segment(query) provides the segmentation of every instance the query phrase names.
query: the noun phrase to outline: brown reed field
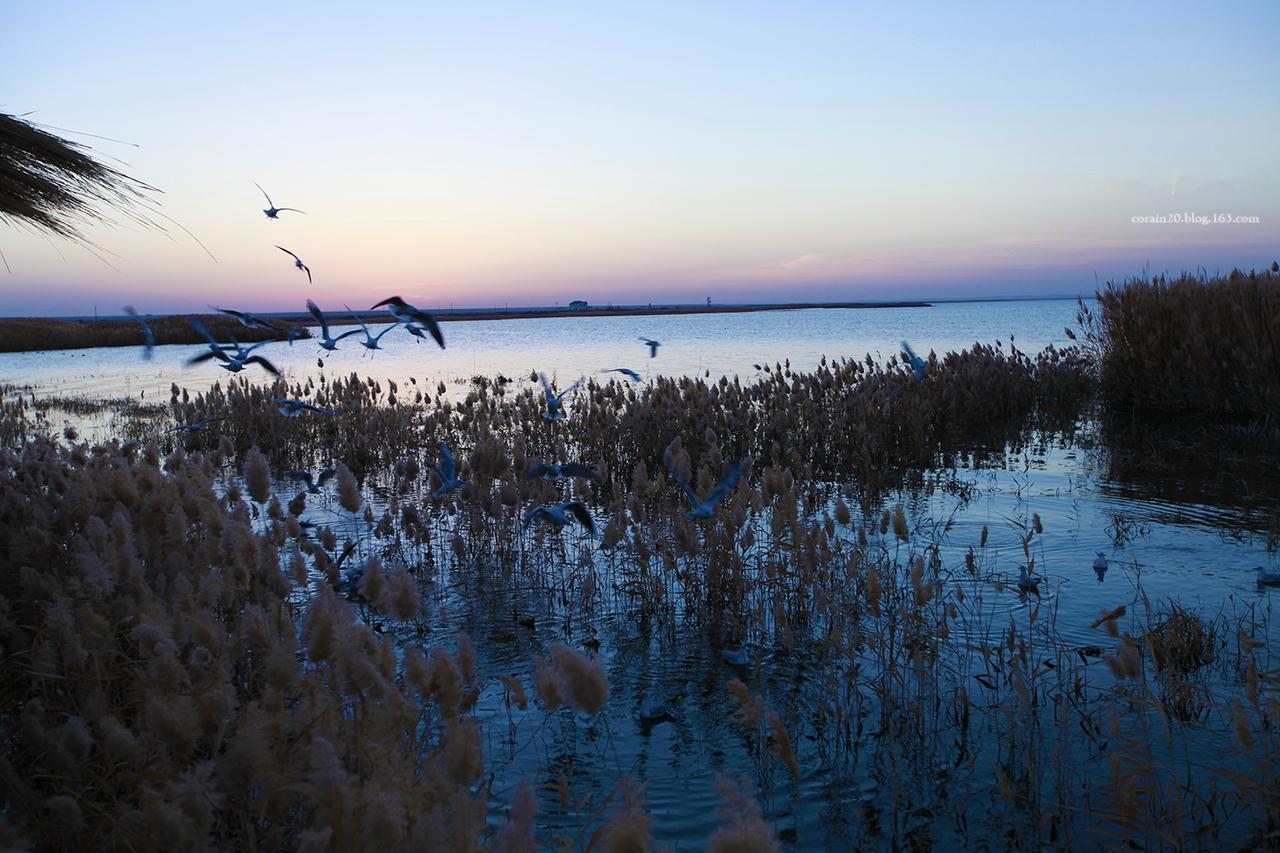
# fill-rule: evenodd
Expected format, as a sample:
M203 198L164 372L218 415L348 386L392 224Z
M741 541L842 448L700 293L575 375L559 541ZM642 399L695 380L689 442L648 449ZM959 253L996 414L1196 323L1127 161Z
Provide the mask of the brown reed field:
M481 378L458 400L441 385L342 378L263 386L236 379L197 395L175 387L165 411L136 411L127 440L91 445L34 419L22 396L0 399L0 560L0 640L3 650L0 837L8 847L122 849L651 850L658 821L628 766L595 781L562 755L615 741L611 713L638 695L608 625L645 626L657 643L713 650L696 701L719 709L742 762L723 778L707 850L778 850L782 845L754 791L798 793L807 782L847 795L850 846L1170 849L1274 846L1280 838L1280 686L1265 609L1252 606L1206 614L1135 591L1089 626L1059 626L1055 598L1019 594L985 527L960 560L940 548L941 529L885 498L926 469L1072 432L1095 393L1094 366L1076 349L1037 354L978 345L929 360L922 381L897 362L827 361L811 373L765 365L754 383L661 378L643 386L588 382L575 393L566 421L546 421L539 392ZM600 533L524 523L530 506L573 498L584 502ZM692 521L675 474L704 496L733 461L742 472L707 521ZM1007 521L1033 574L1054 532L1031 513ZM537 460L581 460L596 476L530 478ZM333 485L312 493L286 477L290 468L334 467ZM442 443L457 457L460 487L437 498ZM339 414L282 417L270 397L300 398ZM166 429L212 416L225 419L187 436ZM716 652L743 654L725 667Z
M126 347L141 346L145 341L139 322L130 319L66 320L43 318L0 318L0 352L19 352L107 347ZM246 327L233 318L218 314L198 316L209 331L218 340L236 339L242 343L286 339L292 329L295 337L311 337L304 325L279 322L281 331ZM206 340L194 329L188 316L165 316L146 319L157 344L203 344Z
M1097 295L1093 306L1081 301L1078 319L1085 349L1098 367L1101 398L1119 418L1145 420L1176 416L1200 419L1218 428L1261 426L1269 433L1280 427L1280 272L1274 264L1273 269L1246 273L1236 269L1224 277L1194 276L1185 272L1174 279L1161 275L1130 280L1118 285L1109 282Z

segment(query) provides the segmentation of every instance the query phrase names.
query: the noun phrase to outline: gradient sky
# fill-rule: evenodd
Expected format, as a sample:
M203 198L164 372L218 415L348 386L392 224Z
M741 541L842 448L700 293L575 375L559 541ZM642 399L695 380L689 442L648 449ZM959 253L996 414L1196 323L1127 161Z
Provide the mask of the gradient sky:
M327 306L369 304L393 292L433 307L600 302L721 302L1019 296L1092 292L1095 280L1159 270L1263 266L1280 253L1280 9L1276 2L927 5L828 3L588 3L62 2L8 0L0 4L0 109L49 125L126 140L140 147L78 137L162 191L162 210L200 237L218 258L215 264L183 232L96 228L90 232L114 269L81 248L0 225L0 246L13 272L0 271L0 314L117 312L125 301L153 314L217 304L264 310L299 310L308 294ZM1259 216L1258 224L1133 225L1131 216L1181 212ZM254 180L308 215L267 221ZM274 246L295 250L316 273L313 287Z

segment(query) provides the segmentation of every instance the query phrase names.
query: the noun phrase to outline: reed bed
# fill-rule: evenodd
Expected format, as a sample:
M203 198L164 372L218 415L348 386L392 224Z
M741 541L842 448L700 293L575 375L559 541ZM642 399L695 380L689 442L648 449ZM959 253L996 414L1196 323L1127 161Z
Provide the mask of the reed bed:
M1015 349L975 344L970 350L931 358L925 380L919 381L899 363L826 359L815 372L795 371L785 364L763 365L752 380L661 377L646 385L588 380L576 394L573 417L551 428L540 416L544 400L533 375L524 386L480 377L459 400L443 384L414 379L407 385L349 376L260 385L236 379L194 396L174 385L171 398L172 417L181 424L212 416L226 417L218 431L194 436L188 446L203 449L226 436L240 453L257 444L277 467L296 467L340 458L359 476L440 444L497 454L477 464L496 467L513 483L523 473L510 457L561 458L566 454L597 467L605 490L629 478L638 464L661 476L665 449L678 436L689 453L717 471L726 461L750 456L759 464L789 467L800 477L852 483L867 491L898 485L904 472L945 464L951 454L1021 442L1033 430L1070 430L1091 396L1089 367L1079 351L1048 349L1033 358ZM342 413L338 418L279 418L269 401L273 396L299 398Z
M1109 281L1090 307L1082 299L1077 319L1085 349L1098 368L1101 397L1111 410L1128 418L1149 419L1179 416L1204 419L1218 429L1252 425L1264 426L1268 443L1275 444L1275 430L1280 424L1280 274L1274 265L1272 270L1244 273L1237 269L1222 277L1192 276L1136 278L1117 285Z
M198 396L173 389L172 419L227 418L179 440L159 420L144 441L90 446L68 436L42 435L0 455L0 636L5 656L0 728L3 841L54 849L73 835L97 848L292 847L311 849L650 849L655 821L626 765L592 780L561 755L589 747L639 697L633 674L611 665L606 620L664 645L695 636L711 657L704 697L738 734L736 781L724 780L710 850L777 849L780 841L767 819L805 784L845 793L847 845L1184 848L1274 844L1280 824L1280 674L1271 663L1266 613L1250 607L1208 615L1137 596L1098 616L1090 646L1064 641L1050 581L1039 596L1017 594L1011 565L982 536L956 558L945 530L884 497L910 471L1040 430L1068 429L1089 391L1088 373L1076 352L1027 355L981 346L930 361L922 382L897 363L836 362L804 375L775 364L751 384L664 379L644 387L588 383L568 402L569 420L547 423L533 391L479 381L459 401L434 388L347 379L266 388L237 381ZM589 505L600 535L523 524L528 506L575 496ZM732 459L744 472L709 521L692 522L672 470L704 495ZM1031 572L1044 575L1046 529L1032 513L1008 522ZM600 476L551 481L526 476L536 459L588 462ZM282 417L267 399L282 392L341 410L341 416ZM316 495L282 479L288 467L333 464L336 478ZM440 443L453 447L464 487L435 500ZM519 648L492 662L472 636ZM719 662L719 651L741 652L744 664Z
M18 352L106 347L143 346L143 332L138 322L131 319L65 320L38 318L0 318L0 352ZM243 343L271 340L287 340L290 334L297 339L311 337L305 325L279 321L280 331L260 328L247 328L233 318L218 314L198 317L217 340L235 339ZM157 344L205 344L205 340L192 326L188 316L166 316L146 319Z

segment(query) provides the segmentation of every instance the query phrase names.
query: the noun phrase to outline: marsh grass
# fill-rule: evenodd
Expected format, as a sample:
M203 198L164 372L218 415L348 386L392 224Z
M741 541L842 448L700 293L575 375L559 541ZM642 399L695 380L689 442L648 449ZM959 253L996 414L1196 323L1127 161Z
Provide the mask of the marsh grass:
M917 517L886 493L916 469L1045 430L1071 429L1091 386L1078 352L1022 353L980 347L929 360L923 382L897 363L833 362L805 375L775 364L754 384L663 379L641 388L588 382L569 404L570 419L548 425L535 388L476 383L457 401L441 385L381 383L353 376L263 387L236 380L195 396L174 387L168 406L174 421L226 417L195 435L91 446L66 435L29 439L0 456L0 639L4 644L0 780L10 838L54 849L70 830L91 847L420 848L447 838L452 849L558 843L593 849L644 849L655 827L613 750L610 718L630 696L600 649L599 620L642 626L656 638L692 636L709 651L747 649L747 667L711 670L707 697L740 734L742 784L722 786L723 807L710 850L775 849L778 841L756 798L777 815L804 784L850 792L841 825L849 846L1237 846L1266 843L1279 829L1280 675L1270 663L1266 613L1198 615L1117 607L1094 623L1099 657L1065 641L1044 544L1053 534L1031 510L1007 522L1023 563L1047 581L1044 598L1020 594L985 528L960 559L948 558L947 524ZM574 495L600 519L601 537L522 525L526 506ZM668 464L704 495L730 460L749 459L742 478L707 523L692 523ZM440 501L425 470L443 442L453 447L466 486ZM480 612L522 652L485 667L472 643ZM287 468L342 464L345 471L327 493L305 494L280 478ZM601 477L554 483L525 476L536 459L587 461ZM281 418L267 398L282 391L342 411L342 417ZM612 778L593 782L572 756L594 748ZM504 761L544 793L541 810L516 780L501 788ZM509 804L509 818L485 825L491 802Z
M1218 428L1246 430L1246 438L1263 425L1268 442L1274 439L1270 432L1280 425L1280 273L1232 271L1229 275L1211 278L1184 273L1174 279L1162 275L1107 284L1090 305L1081 300L1077 319L1086 353L1097 366L1102 399L1117 417L1142 421L1173 416L1206 421Z

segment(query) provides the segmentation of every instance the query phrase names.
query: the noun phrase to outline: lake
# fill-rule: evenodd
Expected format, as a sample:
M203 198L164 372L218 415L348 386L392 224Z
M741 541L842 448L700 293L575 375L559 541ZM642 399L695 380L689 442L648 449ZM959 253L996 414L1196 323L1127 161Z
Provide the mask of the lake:
M350 373L405 383L410 378L450 381L480 375L523 378L538 369L565 382L608 368L627 367L646 375L699 374L752 376L754 363L789 361L800 370L815 367L822 356L884 359L898 352L904 338L923 356L999 340L1028 352L1068 343L1063 327L1074 324L1076 303L1066 300L942 303L929 308L826 309L664 316L583 317L443 322L446 350L398 331L385 336L381 350L371 353L348 338L335 353L325 353L315 342L269 343L257 350L296 382L326 373L344 376ZM188 369L183 362L204 348L193 345L158 346L150 363L140 360L139 349L117 348L0 354L0 383L34 385L47 394L109 396L167 394L173 382L195 392L229 375L210 361ZM661 341L658 358L650 359L640 336ZM355 326L333 326L335 336ZM244 375L264 375L256 368Z

